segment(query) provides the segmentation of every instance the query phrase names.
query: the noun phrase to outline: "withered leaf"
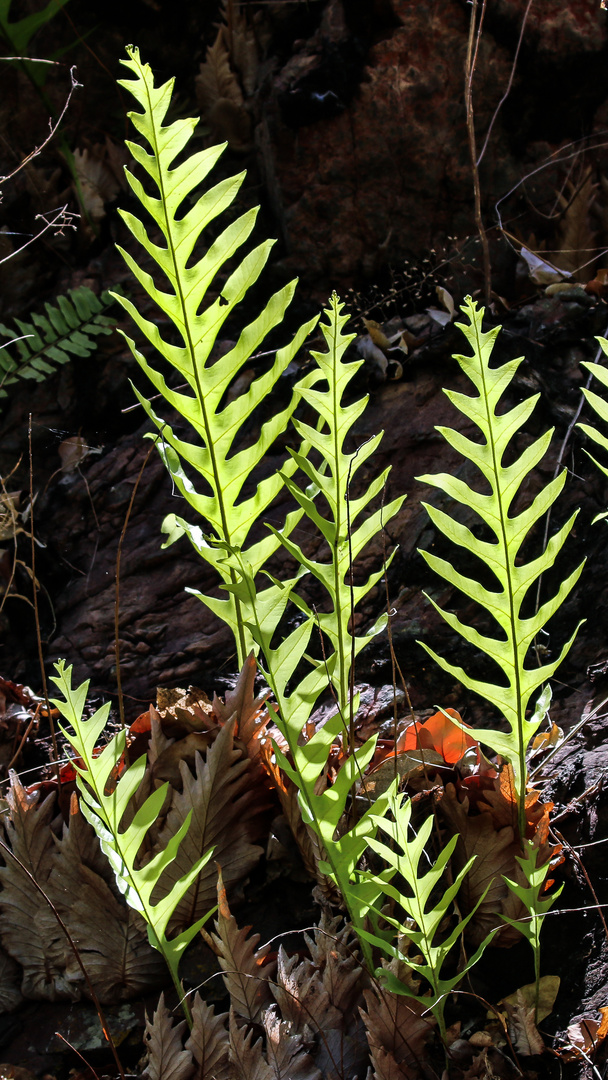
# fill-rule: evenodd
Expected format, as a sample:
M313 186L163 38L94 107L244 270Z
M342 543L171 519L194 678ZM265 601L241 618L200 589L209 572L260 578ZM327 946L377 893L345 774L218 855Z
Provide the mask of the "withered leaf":
M266 1055L270 1070L270 1075L278 1080L322 1080L322 1075L318 1069L314 1067L311 1057L303 1048L303 1040L301 1035L291 1033L291 1025L278 1017L276 1006L271 1006L265 1011L263 1021L266 1034Z
M218 916L215 923L217 933L209 935L210 942L216 953L224 973L223 978L231 999L232 1011L250 1022L259 1022L263 1011L272 999L268 980L274 977L275 963L264 963L270 948L269 944L256 951L259 935L255 934L249 937L250 926L239 929L236 920L230 911L226 896L226 890L220 870L217 884L218 906Z
M176 1024L172 1014L165 1004L164 994L162 994L151 1021L146 1015L146 1027L144 1037L147 1053L147 1063L144 1076L147 1080L189 1080L194 1071L192 1057L188 1050L183 1048L182 1039L187 1023L183 1020Z
M4 948L23 968L22 992L26 997L51 1000L78 999L79 991L65 979L65 937L53 913L18 862L6 855L5 865L0 868L0 911L0 934ZM7 795L11 819L2 819L7 843L16 856L42 889L47 889L54 859L55 841L50 826L54 810L55 794L51 793L39 806L38 793L28 795L15 774L11 772L11 785Z
M62 838L56 842L56 854L48 884L49 892L79 949L82 961L98 996L103 1003L130 999L162 981L165 969L162 957L149 943L145 924L140 915L118 898L106 879L110 868L100 851L97 838L78 810L74 794L69 828L65 825ZM81 987L82 993L88 996L89 990L71 946L65 941L66 979ZM88 838L88 849L82 850ZM95 869L86 863L91 862Z
M12 1012L15 1008L23 1002L23 996L20 989L22 975L20 966L5 950L0 948L0 1013Z
M460 836L452 857L453 874L457 874L472 856L477 857L466 875L459 891L459 906L464 916L473 910L487 888L487 893L467 927L467 937L473 946L480 944L492 929L502 924L505 905L518 911L521 903L507 888L502 875L519 881L520 867L515 858L521 853L511 825L496 829L492 814L487 812L473 816L468 813L469 806L468 799L459 802L454 786L449 783L438 805L441 816L448 824L451 833ZM512 945L521 936L515 928L507 925L493 938L493 945Z
M226 886L243 878L257 862L262 853L262 848L250 842L250 838L260 827L260 815L266 806L266 793L250 786L249 761L233 743L234 718L221 728L205 759L198 752L195 757L196 777L183 761L180 765L183 791L173 791L171 805L153 852L163 850L192 810L189 829L180 846L176 858L163 874L153 897L154 902L193 866L204 853L213 848L213 859L206 864L176 909L170 923L170 932L182 930L204 915L215 905L217 880L215 862L223 866Z
M237 77L231 68L229 52L226 44L224 27L220 27L214 44L208 48L205 58L195 79L197 100L205 118L212 128L215 135L226 138L232 150L239 151L249 148L251 140L251 119L244 105L243 94Z
M590 222L590 210L596 197L597 187L593 180L593 170L589 164L577 185L571 180L567 180L565 193L558 193L558 199L563 210L563 215L557 235L556 246L560 248L553 261L557 266L571 273L576 281L585 282L592 276L588 265L596 248L597 239Z
M197 1066L197 1080L232 1080L233 1074L229 1058L229 1035L226 1027L227 1013L215 1014L214 1007L208 1005L196 993L192 1008L193 1027L185 1047L192 1054Z
M556 976L545 975L540 978L537 986L535 982L525 985L503 999L499 1004L507 1006L516 1006L524 1004L534 1007L536 1011L536 1022L541 1023L553 1010L560 985L560 978Z
M256 85L259 62L257 41L254 32L247 20L247 16L244 10L229 0L225 2L227 26L224 31L229 51L231 61L238 71L245 94L250 97L254 92Z
M570 1048L575 1051L582 1050L585 1054L593 1053L605 1040L608 1034L608 1007L599 1007L601 1021L593 1017L583 1016L569 1024L567 1030L567 1034L570 1041Z
M312 959L288 958L281 946L279 950L276 984L271 987L283 1019L290 1021L292 1033L301 1035L315 1065L326 1080L338 1080L343 1076L363 1075L369 1059L365 1033L358 1007L362 1000L363 973L352 928L347 923L339 931L340 917L332 919L324 912L313 938L306 936Z
M73 161L79 185L79 194L83 207L88 218L93 224L99 223L105 216L105 203L111 201L116 198L120 190L120 186L111 166L108 162L107 148L98 144L90 148L74 149L73 154Z
M535 1008L533 1004L529 1004L522 992L518 991L515 995L511 995L511 1000L503 1002L507 1013L509 1035L517 1052L525 1056L534 1056L542 1053L544 1049L544 1042L535 1024ZM515 997L515 1003L511 1002Z
M231 1010L229 1023L230 1041L230 1060L232 1068L230 1080L276 1080L264 1056L261 1036L254 1041L255 1037L252 1028L239 1027L233 1010Z
M77 942L82 961L98 996L102 1003L128 1000L149 990L151 986L161 984L166 971L162 957L150 946L144 921L134 910L118 902L104 881L86 867L82 865L79 891L72 895L64 918L73 937ZM73 952L69 949L66 953L66 977L81 985L83 994L88 995L88 989ZM53 884L57 885L61 879L59 870Z
M264 706L270 692L254 697L254 684L257 671L257 666L254 654L250 653L243 666L234 689L226 692L224 702L214 694L212 706L214 714L220 722L224 724L236 714L236 725L235 734L245 746L249 757L254 761L258 760L262 746L261 740L271 717Z
M374 985L373 989L364 991L366 1010L360 1010L366 1027L375 1080L411 1080L421 1075L421 1063L424 1059L425 1045L433 1031L434 1019L428 1013L428 1006L424 999L411 999L401 995L394 994L382 987ZM397 974L398 961L391 961L390 964L383 962L383 966Z

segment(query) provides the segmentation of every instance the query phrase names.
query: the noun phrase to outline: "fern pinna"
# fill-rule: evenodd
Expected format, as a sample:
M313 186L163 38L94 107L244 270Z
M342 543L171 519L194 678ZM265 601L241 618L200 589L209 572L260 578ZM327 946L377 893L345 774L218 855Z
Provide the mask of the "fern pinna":
M6 398L8 394L5 388L23 378L41 382L56 371L56 366L66 364L74 357L88 358L97 348L97 335L112 333L116 321L104 313L114 301L110 292L105 292L98 298L88 287L82 286L56 299L56 305L46 302L44 315L35 312L30 315L31 322L15 317L16 330L0 323L0 333L6 340L0 342L0 398Z
M142 109L128 114L149 148L128 141L128 148L148 179L148 190L128 168L125 173L131 189L152 222L159 241L153 239L143 222L131 212L120 211L123 219L162 284L129 253L120 249L131 271L179 335L178 345L162 336L157 320L145 318L128 298L117 297L155 351L151 360L127 337L133 355L160 395L186 419L195 434L194 442L180 438L141 392L135 390L140 402L160 432L158 448L178 490L202 518L204 529L172 515L163 525L169 544L186 533L202 557L214 565L226 584L234 582L234 572L224 561L225 545L240 551L256 574L280 543L271 533L252 544L248 536L284 484L277 471L258 482L252 494L243 497L243 489L279 434L283 433L297 401L294 396L284 408L265 419L256 443L239 450L232 450L245 422L267 397L315 325L316 317L300 327L288 344L278 350L271 368L253 380L248 390L225 404L226 391L272 330L281 325L295 289L295 280L273 294L257 317L243 328L235 345L221 357L211 354L219 332L260 276L269 256L273 241L261 242L228 272L210 301L205 299L216 278L252 235L258 208L250 209L229 223L209 246L202 241L204 230L234 203L245 174L229 177L209 187L203 186L226 144L195 152L177 165L175 161L187 148L199 121L185 118L164 124L171 102L173 80L155 88L150 66L141 62L138 49L130 48L124 64L133 77L120 82ZM224 600L196 593L234 632L241 667L254 644L247 626L251 614L245 601L231 593ZM160 364L165 361L188 387L185 393L170 387ZM198 473L199 490L190 477Z
M531 644L568 595L582 573L583 562L562 582L556 594L531 615L522 617L521 610L532 587L553 565L573 525L576 513L561 527L538 557L524 563L520 550L532 528L544 516L560 494L566 479L565 469L545 486L526 508L517 513L511 510L523 482L548 451L552 430L535 440L508 466L503 462L510 443L534 410L539 395L528 398L506 412L496 413L500 400L524 358L514 359L496 368L489 365L499 327L485 333L481 330L484 313L469 297L461 309L469 321L458 325L471 347L472 355L455 357L477 392L472 396L445 390L451 402L480 430L482 442L473 441L453 428L436 428L455 450L475 464L489 485L490 494L482 494L458 477L444 473L421 476L417 479L438 488L463 505L471 508L490 530L495 539L482 541L471 529L439 509L424 504L434 524L449 540L477 556L492 572L499 586L496 590L458 571L450 562L428 551L421 552L427 563L450 584L484 607L498 624L500 637L483 633L462 622L456 614L444 611L429 597L444 619L461 637L491 658L506 676L506 685L474 678L461 667L438 655L427 643L420 643L429 655L464 686L489 700L503 714L509 729L466 729L513 766L518 804L518 820L521 839L525 836L526 750L544 717L544 709L538 709L530 720L526 714L531 697L553 675L573 642L578 626L555 660L542 665L525 666Z

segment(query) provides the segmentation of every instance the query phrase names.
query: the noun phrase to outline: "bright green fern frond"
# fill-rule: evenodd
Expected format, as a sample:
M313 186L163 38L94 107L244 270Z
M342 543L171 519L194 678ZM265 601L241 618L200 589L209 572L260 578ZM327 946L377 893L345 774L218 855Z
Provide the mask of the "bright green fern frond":
M357 524L360 515L382 490L387 480L389 467L375 477L361 496L351 500L350 489L355 474L369 459L381 441L382 432L350 452L345 451L345 442L351 435L351 429L367 405L367 396L347 405L346 399L350 382L364 361L344 362L344 355L355 335L343 332L349 317L343 313L343 306L335 292L325 313L328 322L320 325L327 344L327 352L312 352L317 367L295 388L298 394L323 420L320 428L294 420L294 426L304 441L320 455L321 463L318 467L308 458L290 450L293 459L326 501L328 511L324 516L308 490L303 490L291 477L284 475L286 485L304 512L322 533L330 548L330 559L326 562L307 557L296 542L284 533L274 530L288 552L322 584L330 600L331 611L315 614L315 623L328 638L333 652L326 656L326 664L331 661L332 679L341 712L347 714L353 645L355 655L383 628L385 618L369 631L353 639L349 630L352 610L385 573L382 565L363 585L350 587L353 563L365 546L401 508L406 496L395 498ZM295 603L311 618L312 614L303 602L294 597Z
M146 412L161 433L158 448L178 490L204 520L205 530L193 530L185 521L172 515L163 526L169 543L186 533L202 556L215 566L227 586L236 582L234 570L225 559L226 552L245 550L253 524L261 519L282 486L283 480L277 472L258 483L252 494L248 482L277 436L284 432L297 401L294 396L286 407L267 417L256 442L239 451L238 441L245 423L264 402L314 326L316 317L299 329L289 344L277 350L271 369L255 378L247 390L226 404L226 391L275 328L281 325L295 288L294 281L273 294L258 316L242 330L234 347L218 358L212 351L222 327L257 281L266 264L273 242L264 242L243 256L238 254L254 229L257 209L249 210L227 225L208 247L203 231L234 203L245 174L233 176L206 187L209 175L226 146L215 146L174 162L187 149L199 120L183 119L165 124L172 97L173 80L155 88L151 68L141 62L138 50L130 47L125 65L133 77L121 81L142 108L129 116L146 145L126 144L147 178L145 185L127 169L127 181L152 223L152 229L131 213L123 211L122 218L139 244L152 274L129 253L120 249L131 271L173 326L171 333L162 334L157 321L144 317L130 301L118 298L155 351L150 359L127 337L132 353L158 393L188 421L195 440L182 439L154 410L144 395L135 391ZM252 612L234 592L223 602L222 615L235 632L240 664L255 645L246 627ZM171 389L158 362L160 356L177 372L187 391ZM258 569L279 545L278 539L268 534L256 551ZM222 276L211 300L205 300L218 275ZM216 600L196 594L213 608ZM229 273L223 269L233 259Z
M499 588L488 586L458 571L451 563L429 552L421 552L427 563L445 580L485 608L500 627L498 636L477 631L431 601L445 620L462 638L493 659L506 677L506 686L476 679L420 642L433 659L467 688L483 696L500 709L508 724L508 732L490 729L474 731L476 736L513 765L519 802L521 835L524 836L524 804L526 780L526 750L540 723L538 716L527 720L526 711L531 697L554 673L572 643L574 634L556 659L542 666L526 665L531 643L562 603L580 576L583 563L567 577L553 597L536 612L524 618L521 608L532 586L554 563L574 523L576 514L552 537L541 555L529 562L522 562L520 552L531 528L555 502L565 482L565 471L548 484L522 512L513 512L513 504L524 480L545 454L551 440L551 431L533 442L509 465L503 464L510 441L533 411L537 398L528 399L506 412L497 412L501 398L522 360L512 360L497 368L489 365L498 329L482 333L483 312L468 298L462 309L470 323L459 325L472 348L472 355L455 357L478 391L474 396L446 391L452 403L479 428L483 441L475 442L451 428L438 428L449 443L478 467L491 491L484 495L456 477L444 474L426 475L417 479L441 489L450 497L472 509L491 532L493 538L481 540L471 530L442 511L426 506L435 527L453 542L475 555L492 570Z
M155 790L143 803L127 827L122 827L125 810L142 782L146 765L145 755L127 767L117 781L116 774L125 752L126 734L122 729L96 754L96 745L107 724L110 705L104 705L87 721L83 717L89 682L75 689L72 685L72 668L61 661L56 664L57 676L51 677L64 697L52 701L70 726L59 725L80 762L74 761L83 814L99 836L101 846L113 869L118 887L131 907L140 912L146 922L150 943L161 952L168 966L181 999L182 995L178 977L178 965L183 951L210 915L212 911L174 938L167 939L166 932L171 916L202 868L212 856L213 848L206 852L161 900L152 904L152 894L164 870L175 859L179 846L189 827L191 813L163 850L142 868L136 868L136 862L149 829L156 822L165 801L168 782Z
M88 358L97 348L97 335L111 333L116 321L104 314L115 300L109 292L104 292L99 298L87 287L82 286L57 299L56 306L46 302L45 307L46 315L32 313L30 322L15 318L16 330L0 324L0 333L5 340L0 342L0 399L8 396L6 387L22 379L30 379L40 382L55 372L57 366L67 363L74 356Z

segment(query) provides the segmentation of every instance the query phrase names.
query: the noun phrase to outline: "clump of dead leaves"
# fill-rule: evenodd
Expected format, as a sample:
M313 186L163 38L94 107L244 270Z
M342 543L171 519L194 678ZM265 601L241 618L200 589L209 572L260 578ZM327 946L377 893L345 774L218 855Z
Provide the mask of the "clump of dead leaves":
M259 935L250 935L251 926L240 929L229 907L220 874L218 886L218 914L215 934L206 936L217 955L230 1005L229 1011L218 1014L196 994L192 1003L193 1027L186 1039L185 1021L176 1023L163 998L146 1027L147 1066L145 1075L150 1080L188 1080L195 1075L203 1080L344 1080L352 1077L413 1080L418 1076L426 1042L433 1033L433 1019L424 1015L424 1004L397 996L370 981L364 970L352 929L325 911L312 935L304 934L309 956L290 955L281 947L271 958L268 945L257 949Z

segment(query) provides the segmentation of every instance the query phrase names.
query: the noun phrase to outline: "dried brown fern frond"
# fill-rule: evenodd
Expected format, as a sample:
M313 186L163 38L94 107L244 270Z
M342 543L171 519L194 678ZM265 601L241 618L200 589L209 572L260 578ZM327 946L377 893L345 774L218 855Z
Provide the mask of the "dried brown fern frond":
M215 1014L214 1007L207 1005L196 993L192 1008L193 1027L185 1047L191 1054L197 1068L197 1080L232 1080L233 1076L230 1060L230 1043L227 1029L228 1013Z
M313 936L304 935L312 958L288 957L283 949L279 949L276 983L271 987L282 1016L291 1023L292 1031L304 1038L314 1063L326 1080L339 1080L343 1076L365 1075L369 1053L364 1028L359 1011L367 978L361 963L355 934L349 924L343 924L340 917L331 918L324 912Z
M225 885L229 887L247 875L263 854L263 849L251 841L263 834L263 817L269 804L267 794L261 786L251 783L251 763L240 748L235 747L233 737L235 718L220 728L205 757L196 751L194 763L195 776L184 761L180 762L181 790L173 789L169 808L150 857L164 849L191 812L190 824L175 859L162 875L155 895L159 898L199 860L204 851L213 850L213 859L203 866L197 878L176 908L170 924L170 932L185 929L215 905L217 879L216 862L223 866Z
M216 933L204 935L215 952L224 973L223 977L226 988L230 995L232 1010L241 1018L252 1023L260 1022L263 1012L273 1000L268 980L274 978L276 964L266 961L270 947L266 946L256 951L259 935L249 936L250 926L240 929L228 905L225 887L220 870L218 877L217 891L218 901L218 916L216 922Z
M204 119L210 127L214 140L226 140L233 151L247 151L252 147L251 118L246 108L242 90L237 76L231 66L230 55L226 40L226 28L221 26L214 42L207 50L205 58L195 79L197 101Z
M55 858L55 840L51 827L55 809L55 793L50 793L41 803L38 793L27 794L15 773L11 772L11 784L6 796L10 812L8 819L2 819L6 842L19 862L7 855L0 869L0 935L4 948L23 968L22 993L26 998L52 1000L77 1000L81 993L66 977L65 937L45 900L33 886L25 870L31 874L42 889L47 890Z
M361 1013L366 1028L373 1071L373 1080L420 1080L425 1074L422 1064L425 1054L425 1046L434 1031L435 1019L429 1014L424 998L418 1000L393 993L376 983L372 989L365 991L366 1008ZM394 960L389 963L382 961L383 967L400 977L399 962Z
M231 0L224 0L225 37L232 66L238 73L246 97L251 97L256 89L259 65L259 52L256 36L253 29L248 20L246 10L240 5Z
M145 923L138 913L126 905L116 890L114 875L100 848L96 834L81 815L74 794L68 828L64 825L63 836L57 843L56 855L49 880L49 893L74 940L78 942L81 959L100 1001L106 1003L129 1000L160 984L166 972L162 957L150 946ZM66 942L66 979L81 989L84 996L88 996L88 990L74 953Z
M165 1005L164 994L161 994L158 1006L150 1020L147 1016L144 1038L148 1056L147 1065L144 1075L147 1080L190 1080L194 1072L194 1066L190 1052L183 1047L183 1035L187 1025L185 1020L176 1023L171 1012Z
M22 969L22 993L27 999L76 1000L89 994L80 966L55 914L25 872L26 868L54 906L78 947L92 985L103 1003L130 999L158 984L164 973L163 961L150 946L143 920L127 906L116 889L114 877L93 831L80 814L76 795L72 796L71 812L60 839L52 827L56 795L52 791L40 805L38 793L28 793L13 773L8 797L10 817L4 826L9 846L22 865L7 856L0 872L1 933L6 950Z

